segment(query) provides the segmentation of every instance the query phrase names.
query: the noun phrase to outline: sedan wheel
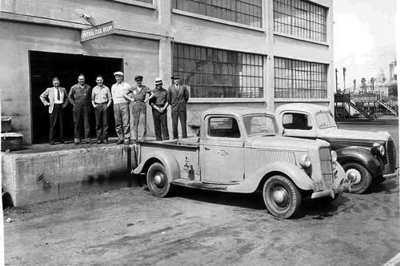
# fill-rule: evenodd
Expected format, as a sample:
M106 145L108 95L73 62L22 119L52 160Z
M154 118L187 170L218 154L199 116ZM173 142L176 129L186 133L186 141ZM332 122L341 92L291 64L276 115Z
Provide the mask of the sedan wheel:
M370 186L372 182L372 177L368 170L363 166L357 163L347 163L343 165L343 169L345 170L346 174L346 175L351 181L351 192L356 194L360 194L365 192Z

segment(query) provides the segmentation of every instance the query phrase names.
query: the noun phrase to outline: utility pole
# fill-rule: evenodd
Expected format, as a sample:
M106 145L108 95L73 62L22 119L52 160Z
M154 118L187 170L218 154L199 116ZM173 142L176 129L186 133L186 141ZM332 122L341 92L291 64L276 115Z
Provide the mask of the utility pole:
M335 68L335 73L336 87L336 93L338 93L338 70L339 69Z
M347 68L343 67L343 91L345 91L346 87L346 69Z
M356 79L354 79L353 82L353 90L355 93L356 89Z

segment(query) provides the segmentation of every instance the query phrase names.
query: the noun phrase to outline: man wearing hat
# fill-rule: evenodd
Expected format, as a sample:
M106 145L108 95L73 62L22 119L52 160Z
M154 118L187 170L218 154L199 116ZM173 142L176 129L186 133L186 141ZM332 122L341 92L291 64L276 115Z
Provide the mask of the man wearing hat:
M130 91L131 93L127 96L131 96L130 99L131 103L130 104L130 114L133 121L133 140L136 142L138 139L142 141L145 139L146 135L146 102L150 99L146 98L146 95L150 95L150 89L146 86L142 84L143 80L143 76L137 75L135 78L137 85L131 88ZM139 136L138 131L141 131Z
M167 121L167 108L169 104L168 101L168 91L162 87L163 83L162 84L162 79L158 77L155 80L155 88L152 93L151 97L149 99L150 106L152 107L153 116L156 139L160 141L163 140L169 140L169 135Z
M64 144L63 135L63 129L64 111L63 109L67 106L68 102L68 97L66 89L62 87L59 87L60 83L59 79L56 76L53 80L53 87L47 89L40 95L40 99L45 106L49 106L50 124L49 136L50 144L53 145L55 144L55 129L57 122L59 123L60 133L59 131L60 137L60 142Z
M81 130L82 123L84 127L84 137L87 144L91 144L90 135L90 129L89 118L91 105L91 101L90 86L85 83L85 77L82 73L78 77L78 83L72 86L68 97L70 102L73 106L73 118L75 127L74 128L74 142L77 146L80 142Z
M129 105L128 104L130 99L127 95L132 87L129 84L123 81L123 77L124 75L122 71L118 71L114 73L116 82L111 89L112 97L114 104L114 109L115 127L118 138L117 144L123 144L121 143L129 144L130 142Z
M187 134L186 123L187 120L186 105L189 99L189 95L187 87L184 85L180 85L180 75L173 75L171 78L174 84L170 86L168 90L169 97L169 101L171 106L171 113L173 132L173 138L178 140L178 118L179 118L182 130L182 138L187 138Z

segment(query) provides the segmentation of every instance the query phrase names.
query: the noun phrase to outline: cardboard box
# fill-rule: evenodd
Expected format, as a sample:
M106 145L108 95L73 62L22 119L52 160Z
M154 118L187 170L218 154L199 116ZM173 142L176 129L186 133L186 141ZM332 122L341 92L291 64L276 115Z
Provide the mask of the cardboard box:
M2 116L1 119L1 132L10 132L11 130L11 117L9 116Z
M9 133L1 133L1 151L21 150L22 149L22 145L23 135L19 133L11 132L7 132Z

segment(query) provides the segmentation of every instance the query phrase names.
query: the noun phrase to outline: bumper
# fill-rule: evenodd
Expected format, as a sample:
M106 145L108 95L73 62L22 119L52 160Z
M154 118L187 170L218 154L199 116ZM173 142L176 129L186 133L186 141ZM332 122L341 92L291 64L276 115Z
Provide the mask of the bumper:
M395 173L391 173L383 175L383 178L388 179L394 178L399 176L399 169L397 169L393 172Z

